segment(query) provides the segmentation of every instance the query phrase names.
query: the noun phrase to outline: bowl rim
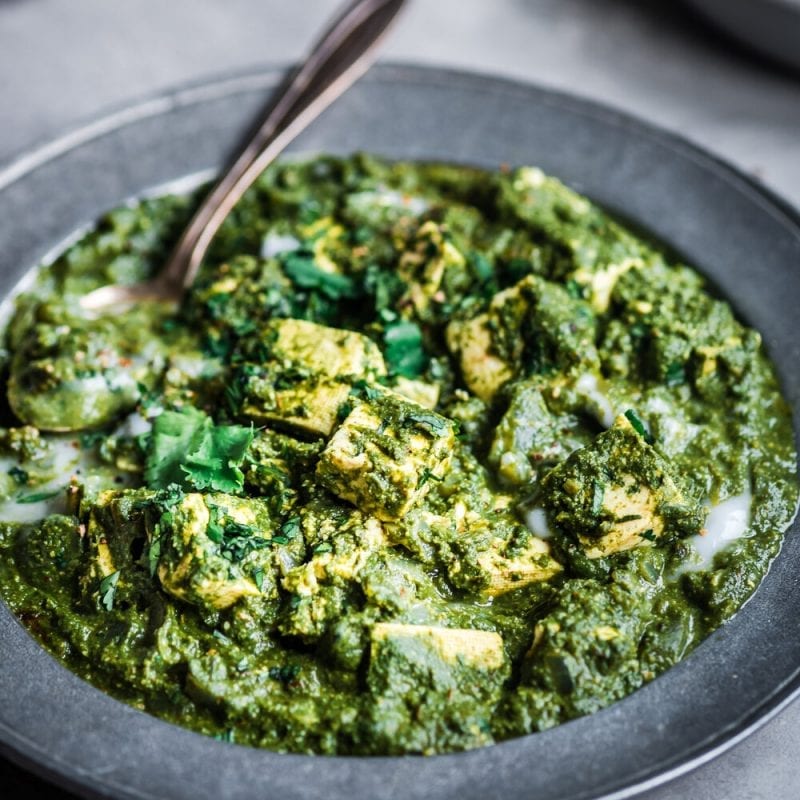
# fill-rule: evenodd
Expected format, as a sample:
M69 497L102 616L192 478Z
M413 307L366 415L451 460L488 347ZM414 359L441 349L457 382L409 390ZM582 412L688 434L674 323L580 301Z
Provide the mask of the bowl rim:
M502 94L508 97L564 109L655 142L683 159L691 161L736 188L800 240L800 212L792 204L727 161L680 136L601 103L574 94L545 88L528 82L462 70L381 61L361 81L418 84L422 82ZM286 68L266 66L234 71L180 85L103 113L32 150L15 157L0 168L0 194L9 187L72 150L131 125L175 109L199 104L237 93L272 89L284 74ZM800 694L800 662L792 674L748 713L680 756L676 763L649 766L600 789L601 796L588 791L574 797L627 798L665 783L700 766L736 744L780 712ZM29 737L11 728L0 716L0 752L29 769L80 793L102 796L112 793L126 797L151 797L132 788L106 781L74 764L61 763ZM359 761L364 759L377 766L392 761L426 758L415 756L393 757L324 757L281 754L277 757L288 760L313 759L318 765L321 759ZM435 760L462 760L533 738L529 736L466 753L431 757ZM205 740L202 736L133 710L133 714L146 716L153 724L180 731L180 735ZM266 752L238 745L215 743L219 747L229 747L260 753ZM603 714L602 712L559 726L558 730ZM85 690L108 697L82 680ZM718 635L718 630L700 646L705 648ZM8 613L5 603L0 600L0 611ZM19 629L29 636L21 624L13 618ZM113 703L129 708L115 699ZM531 736L547 736L548 732Z

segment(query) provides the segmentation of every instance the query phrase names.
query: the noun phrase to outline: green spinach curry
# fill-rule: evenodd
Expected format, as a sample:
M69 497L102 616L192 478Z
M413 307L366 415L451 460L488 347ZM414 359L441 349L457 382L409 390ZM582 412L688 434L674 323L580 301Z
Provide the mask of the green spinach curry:
M76 673L140 709L209 735L283 751L352 754L436 753L470 748L544 729L608 706L679 661L751 595L774 558L798 500L791 420L757 333L743 326L696 272L630 232L584 198L533 167L491 173L449 165L390 163L362 155L274 165L258 181L223 226L196 284L179 311L152 305L94 319L79 314L78 297L103 284L144 279L158 269L191 211L196 198L166 196L117 209L40 273L33 288L19 295L6 331L7 404L0 439L0 588L7 604L42 643Z

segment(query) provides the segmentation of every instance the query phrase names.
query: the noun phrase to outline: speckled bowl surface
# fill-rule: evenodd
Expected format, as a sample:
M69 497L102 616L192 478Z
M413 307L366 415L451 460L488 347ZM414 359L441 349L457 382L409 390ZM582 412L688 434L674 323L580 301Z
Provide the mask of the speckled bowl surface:
M122 704L75 677L44 652L0 602L0 747L8 756L83 794L124 798L334 800L406 798L482 800L488 797L576 800L593 797L626 797L704 762L745 735L789 701L800 687L800 538L795 524L766 580L743 610L678 666L611 708L546 732L467 753L432 757L374 758L283 755L219 742L160 721ZM607 108L530 86L466 74L402 66L378 66L297 141L294 151L348 153L360 148L390 157L437 159L494 167L500 164L534 163L671 245L702 270L731 301L745 321L761 330L797 419L800 396L800 340L795 319L800 303L800 223L797 214L741 173L687 143ZM59 242L124 200L184 176L219 167L249 127L282 73L267 70L184 89L130 107L66 136L0 171L0 296Z

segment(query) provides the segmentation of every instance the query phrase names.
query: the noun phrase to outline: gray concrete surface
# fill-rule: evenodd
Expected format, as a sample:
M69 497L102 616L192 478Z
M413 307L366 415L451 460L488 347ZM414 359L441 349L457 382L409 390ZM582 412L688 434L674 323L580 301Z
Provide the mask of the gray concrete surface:
M760 61L704 27L674 0L416 0L387 45L385 58L465 68L529 80L606 102L681 134L733 162L800 207L800 75ZM297 59L320 23L338 4L333 0L169 0L0 0L0 164L104 111L184 81L196 82L219 72ZM795 703L740 745L689 775L641 796L649 800L781 800L800 796L800 704ZM0 795L6 798L55 796L50 790L0 760Z

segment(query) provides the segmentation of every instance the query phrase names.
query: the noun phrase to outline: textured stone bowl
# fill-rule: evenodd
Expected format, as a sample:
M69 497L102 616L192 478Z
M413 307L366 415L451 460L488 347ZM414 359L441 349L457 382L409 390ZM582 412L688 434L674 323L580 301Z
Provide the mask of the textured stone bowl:
M214 741L158 720L120 703L76 678L42 650L0 602L0 748L12 758L81 793L125 798L230 799L261 797L312 800L415 798L437 799L625 797L698 765L741 738L787 703L798 690L800 665L800 594L797 590L800 538L794 525L765 582L735 619L701 645L689 658L638 692L602 712L543 733L468 753L433 757L373 758L282 755ZM701 269L733 303L744 320L761 330L796 415L800 396L800 341L794 320L800 304L800 228L797 215L748 178L688 143L598 105L524 85L457 73L383 65L376 68L297 141L295 151L348 153L361 148L391 157L437 159L494 167L500 164L536 164L668 243ZM0 173L0 296L7 294L28 269L77 229L92 223L102 211L178 178L219 167L266 100L280 73L266 71L181 90L120 111L31 154Z

